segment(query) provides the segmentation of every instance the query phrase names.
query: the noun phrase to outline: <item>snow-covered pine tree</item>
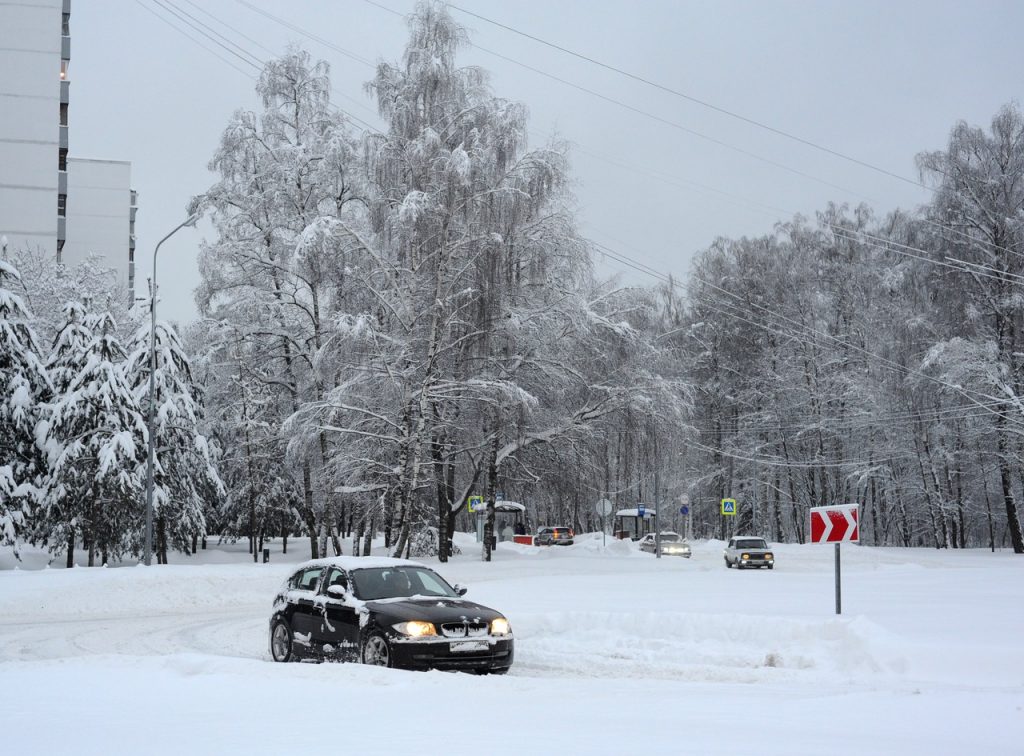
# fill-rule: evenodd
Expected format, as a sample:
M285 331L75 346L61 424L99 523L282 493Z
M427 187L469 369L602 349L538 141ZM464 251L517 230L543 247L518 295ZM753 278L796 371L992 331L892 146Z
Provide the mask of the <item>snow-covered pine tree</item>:
M54 338L47 363L47 367L56 398L65 395L78 375L85 367L92 334L85 324L88 313L86 307L79 301L68 301L62 309L64 322ZM74 511L63 511L68 501L56 496L47 496L47 505L35 520L32 535L34 542L46 544L53 552L65 548L67 568L73 567L76 539L80 535ZM57 487L51 485L51 494L56 493Z
M85 347L83 366L52 404L46 435L48 448L52 450L51 463L52 486L50 502L66 520L75 522L88 552L88 564L93 567L97 550L101 553L103 563L130 550L138 552L139 544L127 535L138 532L142 514L146 432L145 421L123 372L124 351L116 335L116 323L109 313L85 316L84 325L91 337Z
M20 282L18 270L0 258L0 544L14 543L25 530L34 500L38 499L43 486L46 472L45 462L37 440L44 402L48 400L51 388L45 367L39 358L35 336L30 324L31 316L23 301L13 290Z
M155 332L156 369L154 373L154 432L156 448L154 470L154 494L155 550L158 562L166 565L168 546L187 552L195 538L206 536L206 493L211 490L222 492L223 487L206 438L199 429L203 413L201 391L193 378L189 359L175 330L167 323L157 322ZM148 417L150 396L150 326L146 323L137 329L130 342L125 374L134 396L144 415Z

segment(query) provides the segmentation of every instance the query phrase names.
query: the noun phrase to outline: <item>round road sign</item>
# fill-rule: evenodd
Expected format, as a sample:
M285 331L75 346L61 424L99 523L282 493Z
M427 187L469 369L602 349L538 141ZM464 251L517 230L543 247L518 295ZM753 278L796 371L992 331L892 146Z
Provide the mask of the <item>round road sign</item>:
M596 510L599 516L606 517L611 514L613 508L611 501L605 498L601 498L596 504Z
M684 505L685 506L680 507L680 514L685 515L689 514L689 507Z

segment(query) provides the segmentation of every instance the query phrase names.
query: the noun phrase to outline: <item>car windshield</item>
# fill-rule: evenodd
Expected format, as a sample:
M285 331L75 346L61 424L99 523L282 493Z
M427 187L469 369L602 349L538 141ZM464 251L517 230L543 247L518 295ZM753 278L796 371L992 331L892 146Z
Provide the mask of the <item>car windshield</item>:
M683 541L680 535L673 533L663 533L660 537L661 543L677 543Z
M737 548L742 549L764 549L768 547L764 539L743 539L737 541Z
M388 568L370 568L354 570L352 574L353 591L356 597L362 600L372 600L407 597L419 595L458 598L456 592L444 579L429 569L409 566Z

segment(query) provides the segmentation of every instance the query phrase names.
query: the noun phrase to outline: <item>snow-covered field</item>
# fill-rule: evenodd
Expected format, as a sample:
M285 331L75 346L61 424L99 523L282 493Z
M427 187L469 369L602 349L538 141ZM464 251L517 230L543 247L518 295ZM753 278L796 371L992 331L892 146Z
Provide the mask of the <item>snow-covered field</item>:
M517 639L515 666L507 677L405 672L345 664L273 664L267 654L267 622L274 593L293 563L309 554L297 540L283 558L274 542L271 564L252 565L240 547L212 547L198 558L181 556L169 568L0 570L0 724L4 753L363 753L439 752L635 754L643 752L710 754L1024 754L1024 559L1005 552L877 549L843 546L843 616L834 616L831 546L776 546L776 570L727 571L719 542L697 543L691 560L652 557L628 543L602 543L593 535L571 547L543 549L501 543L492 564L480 563L471 536L460 542L464 553L438 570L450 580L470 585L469 596L508 615ZM40 554L27 554L25 565L40 566Z

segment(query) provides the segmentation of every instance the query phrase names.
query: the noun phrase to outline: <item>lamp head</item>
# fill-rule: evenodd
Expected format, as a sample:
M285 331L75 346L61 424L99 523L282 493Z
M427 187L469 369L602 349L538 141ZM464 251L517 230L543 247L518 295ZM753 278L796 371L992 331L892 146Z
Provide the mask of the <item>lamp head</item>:
M185 227L194 227L206 209L206 204L207 198L205 194L202 194L192 197L187 206L187 211L189 215L188 219L185 223Z

